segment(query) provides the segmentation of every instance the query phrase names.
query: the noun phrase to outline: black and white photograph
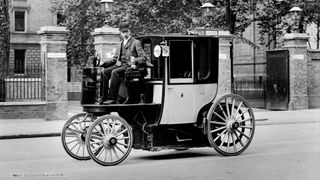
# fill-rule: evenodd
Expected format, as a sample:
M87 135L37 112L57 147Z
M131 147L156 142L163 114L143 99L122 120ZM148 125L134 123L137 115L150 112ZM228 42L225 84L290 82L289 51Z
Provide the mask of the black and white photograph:
M93 179L124 180L200 180L204 179L227 180L320 180L320 0L0 0L0 180Z

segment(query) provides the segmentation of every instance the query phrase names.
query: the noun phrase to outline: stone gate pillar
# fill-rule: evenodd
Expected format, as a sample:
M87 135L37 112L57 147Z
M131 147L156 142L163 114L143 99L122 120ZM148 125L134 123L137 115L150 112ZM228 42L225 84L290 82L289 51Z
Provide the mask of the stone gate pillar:
M43 96L46 101L46 120L64 120L68 119L68 113L67 90L67 63L66 50L67 36L68 32L65 27L44 26L46 27L41 27L41 30L37 33L41 35L41 42L40 40L41 48L41 62L45 72L42 79L43 83Z
M218 84L218 92L217 96L218 98L222 95L227 93L231 93L232 91L232 84L231 77L232 79L231 64L231 54L230 49L231 45L232 37L229 33L224 33L227 35L223 35L219 36L219 65Z
M307 34L295 33L291 33L289 34L285 34L283 38L284 42L283 48L289 50L289 106L289 110L302 109L308 109L308 90L307 92L308 84L308 65L307 58L308 60L307 53L307 44L309 37Z
M120 41L120 33L118 28L109 27L107 26L103 26L105 27L98 28L94 30L95 31L91 33L94 38L94 43L96 52L100 55L102 61L110 60L113 56L116 50L117 45Z

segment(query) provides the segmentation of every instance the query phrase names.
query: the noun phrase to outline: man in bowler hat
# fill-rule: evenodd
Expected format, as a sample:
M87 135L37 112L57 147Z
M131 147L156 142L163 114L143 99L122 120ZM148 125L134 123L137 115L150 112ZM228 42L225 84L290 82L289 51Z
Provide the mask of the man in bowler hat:
M130 26L128 22L121 22L119 25L119 29L122 39L116 50L114 57L109 61L104 62L101 66L104 67L102 75L102 79L103 93L99 104L111 104L115 103L117 98L120 85L122 80L121 76L123 76L125 70L132 66L146 63L147 59L147 56L143 49L140 41L132 37L131 36ZM108 87L109 85L109 79L110 81L110 90ZM109 89L109 93L108 90Z

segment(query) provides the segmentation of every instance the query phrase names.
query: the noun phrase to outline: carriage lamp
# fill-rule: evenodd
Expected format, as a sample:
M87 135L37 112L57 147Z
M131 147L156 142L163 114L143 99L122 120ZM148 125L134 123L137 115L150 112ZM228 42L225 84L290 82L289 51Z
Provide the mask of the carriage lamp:
M296 6L294 7L293 7L289 10L290 18L291 16L290 20L291 22L292 32L293 32L297 33L299 28L298 29L299 22L301 18L302 13L302 9Z
M112 12L113 8L114 1L112 0L101 0L100 3L101 3L101 7L103 11L103 12L110 13Z

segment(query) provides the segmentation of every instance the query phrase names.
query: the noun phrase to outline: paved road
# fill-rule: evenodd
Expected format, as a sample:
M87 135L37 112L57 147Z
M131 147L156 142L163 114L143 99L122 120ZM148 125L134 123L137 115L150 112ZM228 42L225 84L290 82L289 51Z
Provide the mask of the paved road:
M225 157L219 156L212 148L201 148L191 149L181 152L170 150L166 150L158 152L151 152L139 150L133 150L127 159L119 165L111 167L104 167L97 164L91 160L87 161L78 161L71 158L64 152L59 137L36 138L0 140L0 179L106 179L110 180L115 179L119 180L124 179L137 179L141 180L148 179L157 179L161 180L168 179L188 179L192 180L197 179L235 179L239 180L243 179L266 180L274 179L289 180L301 179L316 180L320 180L320 123L304 123L302 124L288 124L257 126L254 140L248 149L241 155L234 157Z

